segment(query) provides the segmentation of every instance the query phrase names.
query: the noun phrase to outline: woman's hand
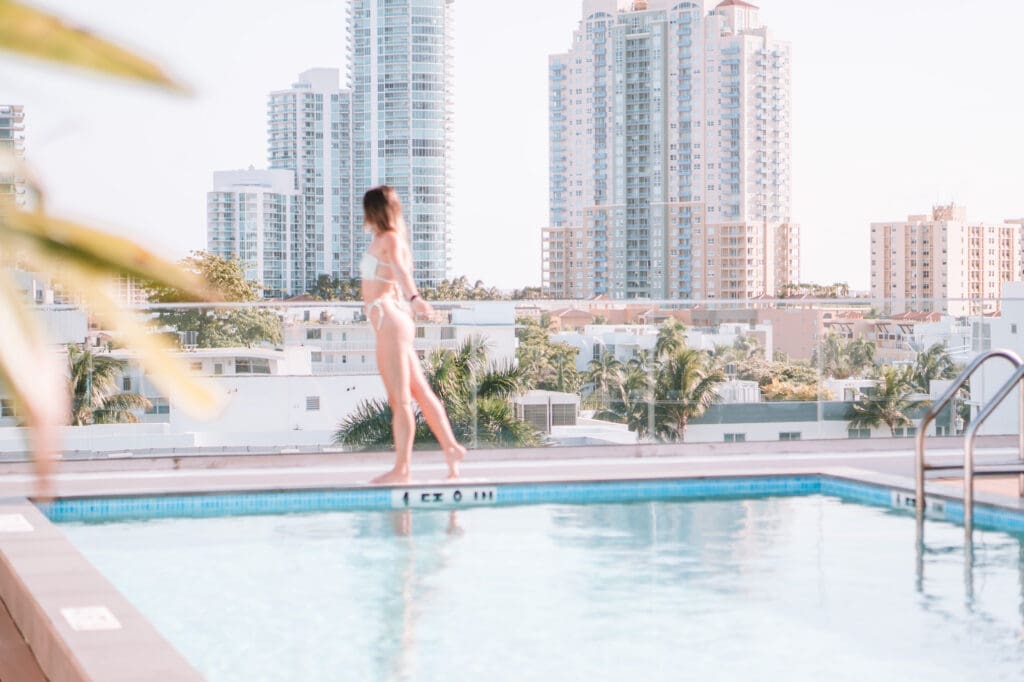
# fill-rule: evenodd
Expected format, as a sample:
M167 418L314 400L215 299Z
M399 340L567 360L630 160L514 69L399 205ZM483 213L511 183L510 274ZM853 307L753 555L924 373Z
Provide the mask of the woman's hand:
M428 318L433 316L435 311L432 305L421 297L417 296L411 303L411 307L415 314L421 317Z

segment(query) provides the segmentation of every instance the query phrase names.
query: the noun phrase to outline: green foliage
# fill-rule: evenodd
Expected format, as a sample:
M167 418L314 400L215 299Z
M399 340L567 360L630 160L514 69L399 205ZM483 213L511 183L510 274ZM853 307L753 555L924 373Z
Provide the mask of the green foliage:
M943 343L937 342L917 355L911 376L911 382L918 391L924 393L930 393L930 382L934 380L947 380L955 378L959 373L961 369L950 357L947 347Z
M126 368L126 363L108 356L95 354L91 350L71 345L67 346L69 378L72 398L70 424L76 426L95 424L124 423L135 423L140 421L135 412L151 408L151 402L141 395L121 391L117 383Z
M516 353L519 368L523 372L528 388L574 393L581 389L584 379L580 372L576 369L575 360L579 350L565 343L553 343L550 339L546 321L542 318L541 323L521 317L517 322L516 333L519 343Z
M180 332L193 331L197 333L197 346L204 348L245 346L250 347L264 343L279 344L283 341L281 321L276 312L254 308L192 308L176 310L161 310L158 314L159 323ZM196 252L181 261L182 267L194 273L221 292L225 302L254 302L260 300L258 285L245 279L240 262L234 259L225 259L207 252ZM152 284L146 287L150 293L149 300L154 303L182 303L195 301L194 296L177 288Z
M817 365L820 356L824 375L834 378L843 379L864 375L874 368L874 361L877 345L861 336L851 340L841 338L834 332L829 332L815 350L813 361Z
M527 390L520 368L509 365L492 367L487 360L488 346L482 337L470 337L456 350L434 349L424 363L424 372L428 382L447 411L456 438L462 442L476 442L481 445L513 447L526 447L542 444L541 436L525 422L516 417L510 407L510 398ZM341 421L333 437L334 443L357 449L393 447L390 406L383 400L364 400L353 413ZM416 424L415 443L437 443L418 407L414 413Z
M848 284L844 282L838 282L830 285L826 285L807 283L798 283L800 284L789 283L781 286L779 292L779 298L790 298L804 296L812 298L848 298L850 295L850 289Z
M624 423L641 438L652 436L662 442L682 442L690 420L703 414L709 406L718 400L717 387L725 379L719 370L712 368L708 354L675 344L673 326L669 325L659 340L665 339L652 354L642 351L624 365L607 353L589 364L587 376L595 391L605 395L602 407L596 411L594 418Z
M895 428L912 425L912 421L908 413L916 408L927 405L928 401L917 400L912 397L917 391L913 383L913 368L885 367L880 373L879 384L870 395L866 395L852 405L849 417L851 428L873 428L885 423L890 429L891 433L895 436Z
M323 274L318 277L315 287L311 288L307 293L322 300L356 301L361 299L361 280L357 278L342 279Z

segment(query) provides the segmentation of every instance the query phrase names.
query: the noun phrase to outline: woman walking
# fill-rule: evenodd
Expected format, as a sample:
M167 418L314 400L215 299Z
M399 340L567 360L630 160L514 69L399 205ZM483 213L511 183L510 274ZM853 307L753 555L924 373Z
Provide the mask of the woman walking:
M427 382L418 358L413 350L414 322L408 308L418 315L431 316L434 308L418 294L412 275L412 261L400 200L392 187L380 186L367 191L363 199L364 223L373 232L373 238L360 263L362 294L368 320L376 334L376 359L393 416L392 427L396 456L394 468L371 481L380 484L405 483L411 480L410 468L415 428L415 421L411 401L415 399L431 430L441 446L448 468L448 479L456 479L459 474L459 463L465 456L466 449L457 442L443 406Z

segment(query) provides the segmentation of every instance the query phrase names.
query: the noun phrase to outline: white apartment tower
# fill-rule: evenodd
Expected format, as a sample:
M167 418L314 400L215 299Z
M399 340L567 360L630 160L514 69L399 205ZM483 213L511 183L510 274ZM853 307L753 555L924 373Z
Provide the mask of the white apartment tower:
M997 225L972 224L968 222L966 208L952 204L934 207L931 215L910 215L905 222L877 222L871 224L871 296L882 301L886 312L899 313L907 311L940 311L955 315L985 314L997 311L1003 282L1021 281L1021 226L1009 222Z
M384 183L393 187L402 199L415 263L414 277L420 284L434 286L451 275L452 191L451 172L454 108L454 0L349 0L348 59L352 93L352 124L353 176L358 202L364 189ZM361 217L361 205L357 205L356 213Z
M266 298L283 297L292 292L306 291L305 267L293 268L294 241L302 238L306 230L302 208L306 197L295 188L294 172L287 170L250 170L219 171L214 173L214 188L207 196L207 250L218 257L240 260L247 280L262 283Z
M355 252L353 248L353 195L350 154L350 92L339 87L339 70L330 68L318 68L304 71L290 89L271 92L268 102L268 159L270 169L292 171L301 201L301 226L293 236L289 246L289 292L299 295L313 287L320 275L344 278L355 277Z
M779 285L799 280L799 228L791 222L790 47L761 23L757 7L742 0L724 0L707 13L702 2L671 0L583 0L583 16L569 51L549 58L550 162L550 225L543 229L543 277L548 293L557 298L629 298L732 299L774 294Z
M24 158L24 110L22 105L0 105L0 153L12 155L16 159ZM22 181L13 175L0 173L0 201L7 200L12 200L18 205L23 205L25 200L25 189Z

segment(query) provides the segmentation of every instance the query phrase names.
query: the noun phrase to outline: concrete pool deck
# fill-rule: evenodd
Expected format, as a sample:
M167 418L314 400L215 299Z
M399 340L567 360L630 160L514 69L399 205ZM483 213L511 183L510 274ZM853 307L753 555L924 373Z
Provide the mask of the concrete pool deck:
M32 494L33 477L27 463L0 463L0 680L192 680L203 679L64 537L26 497ZM913 491L913 443L905 439L878 439L871 441L846 441L624 446L470 451L460 484L544 483L744 476L830 475L903 490ZM142 457L137 456L65 462L55 480L56 496L63 498L362 488L370 478L391 466L390 454L335 454L311 455L242 455ZM1015 495L1017 478L976 479L977 502L1024 512L1024 501ZM418 452L414 459L412 485L446 485L444 464L438 452ZM1013 436L979 440L978 462L1006 461L1016 456ZM932 439L928 459L950 464L959 460L960 439ZM930 480L928 495L960 500L958 479Z

